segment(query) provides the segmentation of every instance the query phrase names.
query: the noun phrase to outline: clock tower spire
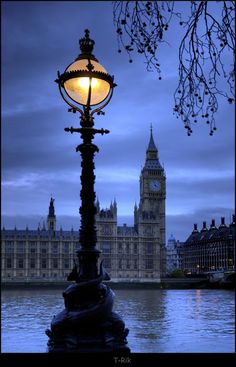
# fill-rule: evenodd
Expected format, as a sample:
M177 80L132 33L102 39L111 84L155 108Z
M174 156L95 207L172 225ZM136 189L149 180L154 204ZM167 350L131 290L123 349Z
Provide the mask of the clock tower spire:
M150 131L150 138L147 150L146 151L146 160L153 159L158 159L158 151L153 138L152 130L152 126L151 124Z
M158 154L158 150L155 144L153 137L152 129L152 125L151 124L150 133L150 137L148 146L146 152L146 160L145 165L147 169L150 168L152 168L163 169L159 161Z

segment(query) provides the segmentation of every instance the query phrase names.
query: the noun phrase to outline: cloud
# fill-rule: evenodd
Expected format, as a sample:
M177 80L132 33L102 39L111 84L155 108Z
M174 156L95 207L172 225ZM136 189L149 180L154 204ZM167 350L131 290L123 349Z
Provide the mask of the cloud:
M166 232L166 238L167 242L172 233L176 239L182 242L186 241L193 229L195 223L197 224L199 232L201 230L203 225L203 221L206 221L207 225L207 228L209 228L213 218L217 227L221 224L221 217L225 217L225 222L227 226L232 222L232 216L234 212L233 206L229 207L221 206L208 206L210 207L200 209L187 214L171 215L167 215L166 220L167 231Z
M222 208L222 213L231 210L234 197L234 109L220 98L219 112L216 117L217 132L210 138L207 124L199 121L192 136L188 137L182 124L173 114L173 94L177 84L177 40L176 27L169 30L169 45L164 45L159 49L163 72L161 81L157 80L157 74L146 72L143 60L137 56L131 65L124 53L118 55L115 28L112 21L112 2L3 2L2 7L2 172L2 212L8 224L17 221L29 223L34 215L41 217L47 213L50 194L56 199L57 213L62 223L69 223L69 218L77 218L80 201L80 156L75 150L76 146L81 143L80 135L64 133L64 127L79 126L79 116L67 113L67 106L61 98L56 84L57 70L63 72L67 65L74 60L80 51L78 41L88 27L91 31L91 37L96 41L94 53L110 73L115 75L115 81L118 85L110 102L105 109L105 116L95 116L95 123L98 128L108 128L111 132L106 136L96 136L94 140L100 150L95 158L96 192L102 206L109 206L111 200L117 199L119 216L132 223L134 202L139 202L139 177L141 169L145 162L145 154L149 139L151 122L155 141L158 147L160 162L164 163L167 179L167 233L173 232L183 240L192 225L192 221L207 214L206 211L211 210L213 215L217 208Z

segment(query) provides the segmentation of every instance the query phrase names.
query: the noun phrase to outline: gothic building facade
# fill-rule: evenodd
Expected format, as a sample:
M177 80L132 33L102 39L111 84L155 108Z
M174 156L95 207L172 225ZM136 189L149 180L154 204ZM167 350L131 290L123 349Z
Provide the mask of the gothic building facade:
M166 270L165 235L165 214L166 178L164 169L160 163L157 148L154 142L151 128L150 138L146 154L145 164L142 169L140 177L140 203L134 206L134 226L117 226L117 202L112 202L109 209L101 209L98 201L96 202L97 212L96 217L97 239L97 247L101 252L100 260L104 259L104 265L113 281L152 282L160 282L160 278L165 275ZM3 228L2 233L2 281L9 281L20 280L24 281L43 280L65 280L72 268L76 257L75 253L79 246L79 232L74 230L68 231L56 230L56 218L54 204L54 199L51 198L47 220L47 228L32 230L16 230L7 230Z

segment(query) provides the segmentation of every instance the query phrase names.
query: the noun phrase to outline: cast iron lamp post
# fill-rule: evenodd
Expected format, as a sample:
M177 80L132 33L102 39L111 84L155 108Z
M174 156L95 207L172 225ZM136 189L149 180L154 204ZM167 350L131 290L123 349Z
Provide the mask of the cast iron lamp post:
M79 265L75 265L67 280L74 280L75 284L70 285L63 293L65 309L54 317L51 323L51 330L47 328L46 333L49 337L48 346L48 352L114 352L129 353L126 337L128 333L124 323L118 314L112 311L114 294L110 288L101 281L110 279L101 262L100 267L100 272L98 272L98 260L100 251L96 250L96 234L95 217L96 213L94 184L95 180L94 169L94 154L99 151L98 147L92 143L95 134L106 134L110 132L105 129L94 129L94 113L103 114L102 109L110 101L115 85L114 80L99 63L92 53L95 42L89 38L89 31L85 29L85 37L79 40L81 53L66 69L63 74L58 73L57 81L61 96L70 107L68 111L80 113L80 128L69 127L64 130L72 133L76 132L80 133L83 143L77 146L76 151L81 152L81 205L80 209L81 219L81 225L79 233L80 248L77 252Z

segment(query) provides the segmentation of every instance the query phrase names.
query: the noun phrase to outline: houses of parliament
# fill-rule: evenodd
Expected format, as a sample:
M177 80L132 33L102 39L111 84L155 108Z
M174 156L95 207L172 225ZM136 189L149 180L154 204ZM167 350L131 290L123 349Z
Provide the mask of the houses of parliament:
M102 209L97 199L96 204L97 211L96 215L97 248L101 251L100 260L104 259L104 265L112 281L147 282L160 282L160 278L165 275L166 258L165 253L165 216L166 180L165 172L159 160L158 151L154 141L151 128L150 138L147 149L145 162L140 175L140 198L139 205L134 205L134 226L117 226L117 201L112 202L109 209ZM8 282L41 280L46 281L65 281L73 266L76 259L76 251L79 247L79 231L72 231L57 230L54 201L51 197L47 219L47 228L16 230L18 229L9 230L2 228L2 281Z

